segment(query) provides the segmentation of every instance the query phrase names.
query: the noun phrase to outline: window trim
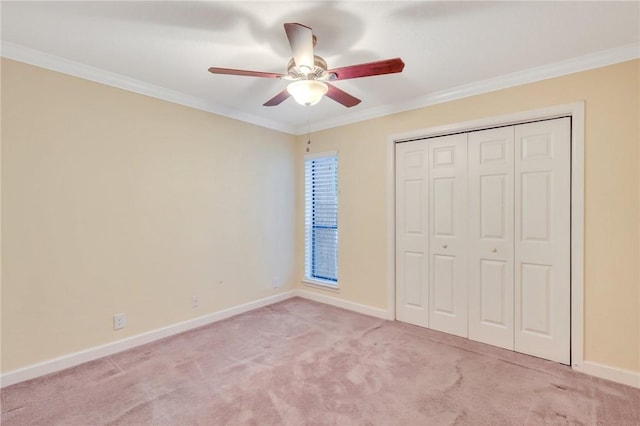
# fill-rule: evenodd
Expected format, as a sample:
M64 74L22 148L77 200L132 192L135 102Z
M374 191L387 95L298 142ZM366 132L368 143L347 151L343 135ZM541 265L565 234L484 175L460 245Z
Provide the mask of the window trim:
M304 277L301 281L303 285L310 287L335 292L339 292L340 288L337 282L331 282L308 278Z

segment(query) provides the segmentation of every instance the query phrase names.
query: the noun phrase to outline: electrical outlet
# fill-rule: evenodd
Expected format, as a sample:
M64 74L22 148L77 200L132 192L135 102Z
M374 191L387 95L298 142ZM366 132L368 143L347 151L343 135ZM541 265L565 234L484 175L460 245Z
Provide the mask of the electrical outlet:
M114 330L118 330L124 328L126 325L126 315L123 313L118 314L114 315L113 320L113 326Z
M272 282L272 288L279 288L281 284L280 279L280 278L276 276L277 277L273 277Z
M192 308L194 308L198 307L200 303L200 299L199 296L195 295L193 295L192 298Z

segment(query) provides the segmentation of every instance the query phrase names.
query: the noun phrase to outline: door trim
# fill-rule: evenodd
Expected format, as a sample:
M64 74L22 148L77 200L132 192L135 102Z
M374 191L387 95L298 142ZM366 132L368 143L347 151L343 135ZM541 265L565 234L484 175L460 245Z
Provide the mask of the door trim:
M556 118L564 116L571 116L571 277L571 367L577 371L584 371L584 142L585 108L584 101L469 121L432 127L406 133L389 135L387 144L387 295L389 316L395 319L395 174L395 144L404 141L483 129L499 126L513 125L538 120Z

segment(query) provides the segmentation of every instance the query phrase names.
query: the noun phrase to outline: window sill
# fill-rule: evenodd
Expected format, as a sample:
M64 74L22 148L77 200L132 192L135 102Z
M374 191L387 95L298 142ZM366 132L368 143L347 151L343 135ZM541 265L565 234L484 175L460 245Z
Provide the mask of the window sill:
M337 283L335 284L322 281L318 280L308 279L304 279L303 278L302 283L307 286L334 292L339 292L339 287Z

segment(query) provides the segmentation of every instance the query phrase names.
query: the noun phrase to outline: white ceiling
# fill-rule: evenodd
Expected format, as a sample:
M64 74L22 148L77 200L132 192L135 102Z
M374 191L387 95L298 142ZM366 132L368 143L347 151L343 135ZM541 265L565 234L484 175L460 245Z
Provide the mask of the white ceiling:
M508 86L639 57L640 1L614 2L482 2L381 1L303 2L184 1L104 2L72 1L21 2L1 1L2 56L9 57L295 134L306 132L308 118L312 131ZM261 105L287 86L283 80L209 74L209 66L284 73L291 55L283 26L284 22L297 22L311 27L318 40L315 53L327 59L329 69L401 56L406 65L403 73L334 82L336 86L363 100L361 104L348 109L327 98L311 108L298 105L291 98L275 108Z

